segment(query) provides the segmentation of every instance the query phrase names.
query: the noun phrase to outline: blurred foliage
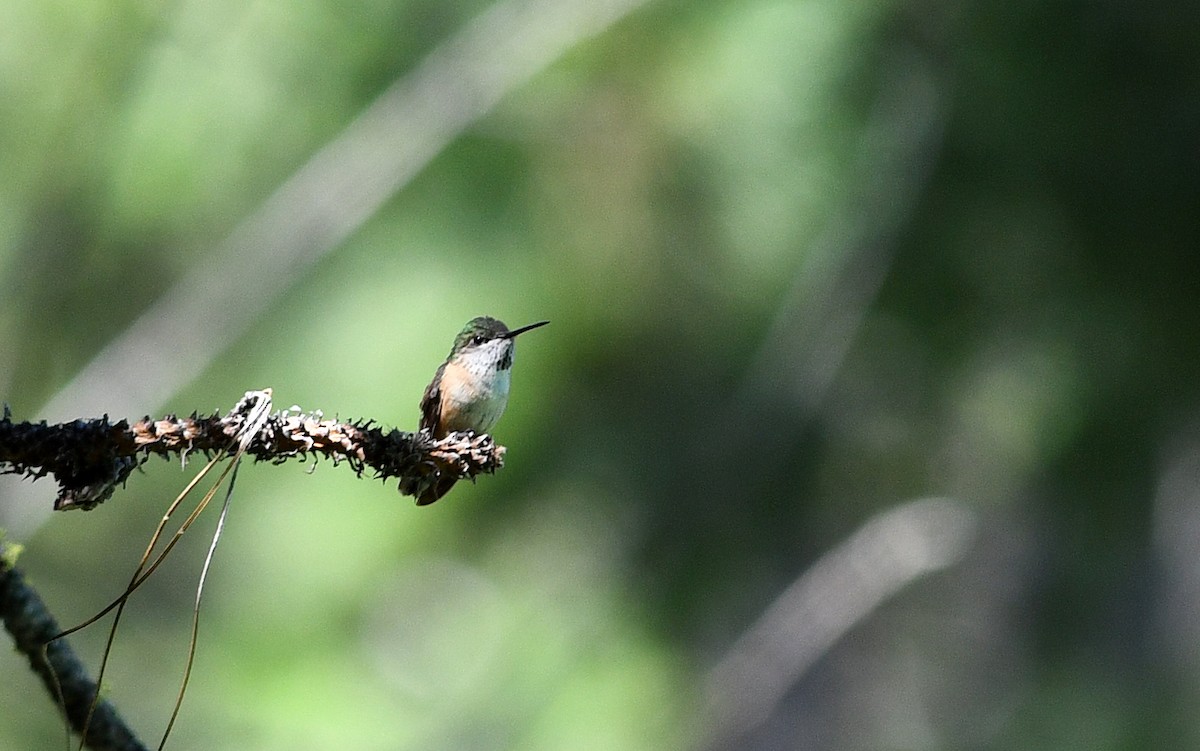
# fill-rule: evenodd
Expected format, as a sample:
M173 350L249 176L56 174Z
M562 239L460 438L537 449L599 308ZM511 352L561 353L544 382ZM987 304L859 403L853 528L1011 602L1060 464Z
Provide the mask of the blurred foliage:
M506 470L423 510L340 468L253 467L243 475L208 587L196 671L173 748L663 749L704 745L702 686L706 672L787 584L874 513L916 496L947 495L980 511L985 532L964 562L905 591L838 642L738 748L1194 748L1200 741L1199 559L1200 331L1195 248L1200 232L1200 11L1191 4L709 1L650 3L540 74L457 141L172 401L145 411L228 409L247 388L274 387L277 402L414 427L420 393L464 320L486 312L515 325L546 317L554 324L521 340L511 405L496 434L510 449ZM0 395L19 419L39 419L38 408L379 93L486 6L480 3L0 3ZM27 540L22 565L65 625L81 620L119 593L165 504L187 479L172 465L152 465L99 511L55 516ZM109 694L149 742L164 722L181 673L193 590L207 532L196 528L171 564L133 599L108 677ZM0 747L44 748L62 739L55 710L14 655L0 690ZM94 627L74 641L97 662L104 635Z

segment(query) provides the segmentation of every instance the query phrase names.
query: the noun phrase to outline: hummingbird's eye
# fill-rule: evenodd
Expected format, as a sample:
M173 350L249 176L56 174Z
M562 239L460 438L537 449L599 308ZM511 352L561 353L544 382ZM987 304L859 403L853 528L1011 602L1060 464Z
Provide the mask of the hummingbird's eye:
M485 342L485 338L481 335L477 335L472 337L471 342L475 345L480 345Z

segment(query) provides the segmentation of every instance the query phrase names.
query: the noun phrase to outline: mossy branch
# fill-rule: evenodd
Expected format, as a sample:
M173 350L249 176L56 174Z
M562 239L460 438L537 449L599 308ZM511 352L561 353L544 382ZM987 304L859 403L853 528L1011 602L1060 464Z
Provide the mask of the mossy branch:
M146 417L130 424L127 420L111 421L108 416L59 424L13 422L7 406L0 421L0 474L20 474L35 479L53 474L59 486L55 509L92 508L106 500L152 455L187 459L193 452L210 455L232 446L235 441L245 442L245 454L257 460L276 463L316 456L347 464L360 476L371 470L374 477L384 480L396 477L401 494L416 496L442 478L467 479L501 468L505 449L485 434L452 433L439 440L425 432L385 431L372 420L343 421L325 418L320 411L306 413L294 408L259 417L264 408L269 412L271 390L249 391L227 415L166 416L156 420ZM262 423L255 432L245 435L254 423Z

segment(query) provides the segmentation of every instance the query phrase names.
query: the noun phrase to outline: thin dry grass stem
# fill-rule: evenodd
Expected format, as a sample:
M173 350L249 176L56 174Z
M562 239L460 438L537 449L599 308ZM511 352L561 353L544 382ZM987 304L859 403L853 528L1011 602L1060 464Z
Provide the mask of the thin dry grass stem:
M224 470L172 536L166 545L148 568L144 565L160 539L162 532L172 513L195 486L197 482L192 482L173 502L154 533L146 550L125 592L103 611L65 633L72 633L103 617L103 613L116 608L116 612L107 638L96 680L97 690L91 704L81 737L79 749L83 750L88 727L99 698L99 688L103 683L111 652L124 608L131 594L151 576L206 507L228 474L232 463ZM208 462L197 478L202 477L223 458L223 453Z
M99 688L102 684L124 606L133 592L150 577L205 509L231 471L235 470L253 438L261 429L268 417L272 403L271 390L247 392L231 414L245 415L246 419L242 426L193 479L169 506L155 530L125 592L113 604L83 624L68 631L73 632L95 621L115 605L116 613L107 638L97 678L97 689L90 705L81 736L79 750L83 751L91 719L99 700ZM238 448L233 457L148 568L146 564L157 545L168 522L183 501L210 470L225 457L230 447L236 440ZM196 626L198 622L199 594L198 590L195 616L184 682L159 748L165 743L180 707L191 669L195 646ZM206 573L219 533L219 526L204 564ZM227 493L225 508L222 513L222 521L230 497Z
M88 627L125 602L130 594L142 585L160 564L179 536L178 531L167 547L143 574L146 565L166 525L181 502L199 482L224 456L223 452L210 460L205 466L188 484L172 503L154 531L127 588L123 593L102 609L84 621L55 635L51 641L63 638Z
M233 470L219 517L199 577L194 604L191 631L189 639L188 653L181 685L170 717L158 747L159 751L165 748L166 743L180 711L194 663L198 639L200 608L205 582L220 538L223 531L234 489L241 458L240 453L232 461Z

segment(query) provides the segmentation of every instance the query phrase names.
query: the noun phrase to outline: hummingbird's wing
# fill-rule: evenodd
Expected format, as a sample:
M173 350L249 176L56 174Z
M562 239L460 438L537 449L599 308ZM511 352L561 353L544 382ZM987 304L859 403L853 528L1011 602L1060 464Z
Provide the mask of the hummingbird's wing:
M442 437L437 435L441 414L441 384L446 364L445 361L437 370L435 375L423 394L420 404L421 413L420 430L428 430L436 437Z
M447 363L443 363L438 369L433 379L426 389L420 403L421 413L420 430L428 430L436 438L441 438L439 427L441 420L441 406L442 402L441 385ZM456 478L440 478L431 486L417 496L417 505L427 505L434 502L444 496L456 482Z

